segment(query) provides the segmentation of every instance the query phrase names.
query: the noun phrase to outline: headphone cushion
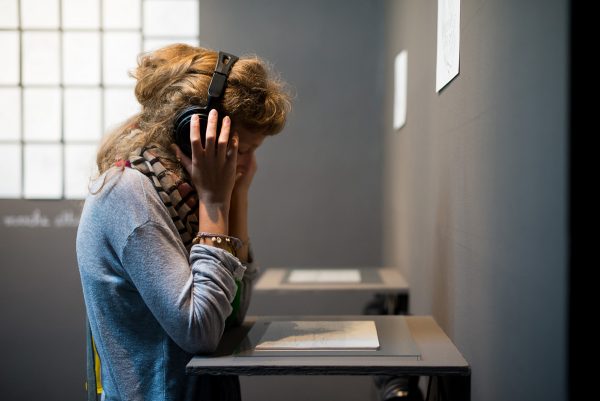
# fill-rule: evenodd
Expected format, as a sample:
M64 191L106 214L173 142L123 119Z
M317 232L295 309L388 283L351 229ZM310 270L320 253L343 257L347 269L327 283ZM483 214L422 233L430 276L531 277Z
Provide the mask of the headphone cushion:
M191 157L190 128L191 119L194 114L198 114L200 118L200 127L202 144L204 144L206 125L208 114L205 108L194 106L186 107L182 112L181 111L175 119L174 125L175 141L178 146L187 156Z

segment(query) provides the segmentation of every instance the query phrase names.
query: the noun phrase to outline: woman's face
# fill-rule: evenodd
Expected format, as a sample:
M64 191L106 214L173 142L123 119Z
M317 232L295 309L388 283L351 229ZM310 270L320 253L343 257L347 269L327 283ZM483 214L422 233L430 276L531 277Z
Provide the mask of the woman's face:
M237 162L237 172L247 172L251 166L255 150L263 143L265 136L259 133L254 132L247 129L242 126L238 126L233 130L238 134L239 140L239 144Z

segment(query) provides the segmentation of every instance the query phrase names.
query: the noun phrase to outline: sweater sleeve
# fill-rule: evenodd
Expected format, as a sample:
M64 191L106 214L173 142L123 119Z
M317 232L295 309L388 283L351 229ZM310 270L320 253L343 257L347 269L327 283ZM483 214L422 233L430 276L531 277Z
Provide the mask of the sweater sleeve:
M237 259L222 249L206 245L193 245L188 259L177 243L181 241L166 225L150 221L138 227L130 234L124 247L121 258L124 268L152 313L171 338L183 349L190 353L211 352L216 348L223 333L225 320L232 310L231 304L236 292L235 278L242 279L245 268Z
M237 312L236 316L233 316L232 326L238 326L242 324L247 313L251 300L255 283L260 273L258 266L255 260L252 248L250 246L249 253L248 262L244 263L244 267L246 268L243 278L241 281L240 304L239 310Z
M207 245L195 245L187 252L168 212L150 181L140 173L132 169L126 169L109 192L104 203L105 215L104 225L120 263L121 274L131 282L152 314L169 336L183 349L189 353L209 353L215 350L224 331L225 321L232 310L231 304L237 291L235 280L241 280L246 269L238 259L223 249Z

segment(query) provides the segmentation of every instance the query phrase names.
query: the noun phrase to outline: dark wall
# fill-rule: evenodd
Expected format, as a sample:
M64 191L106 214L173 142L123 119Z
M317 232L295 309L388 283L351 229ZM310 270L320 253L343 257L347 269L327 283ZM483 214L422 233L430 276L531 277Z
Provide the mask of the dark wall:
M386 2L386 80L393 83L393 57L401 50L408 50L408 105L406 125L400 131L392 131L392 92L390 87L385 99L385 147L383 230L385 263L401 267L411 285L411 311L416 314L433 314L473 367L473 400L562 400L566 398L567 192L568 89L568 1L461 0L460 74L438 94L435 88L437 1L390 0Z
M84 400L85 364L85 313L75 252L76 225L80 214L81 202L73 201L32 201L0 200L0 354L0 387L2 391L2 399L14 401L39 399L54 400Z

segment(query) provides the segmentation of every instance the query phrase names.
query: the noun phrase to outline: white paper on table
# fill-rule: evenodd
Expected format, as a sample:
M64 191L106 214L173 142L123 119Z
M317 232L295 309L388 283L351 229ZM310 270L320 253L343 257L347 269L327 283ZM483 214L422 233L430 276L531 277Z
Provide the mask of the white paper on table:
M288 280L289 283L361 283L361 278L360 271L356 269L297 269L291 271Z
M460 23L460 0L438 0L437 42L436 90L438 92L454 78L459 72Z
M380 347L375 321L272 321L269 325L261 339L254 349L259 350L330 350L347 349L376 350Z

